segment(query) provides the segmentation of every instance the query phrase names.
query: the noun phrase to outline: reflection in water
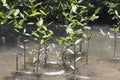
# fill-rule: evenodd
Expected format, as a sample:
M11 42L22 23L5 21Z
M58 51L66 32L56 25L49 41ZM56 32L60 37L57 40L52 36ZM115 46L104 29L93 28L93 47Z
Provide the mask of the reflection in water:
M3 35L1 38L1 41L4 45L5 43L5 37Z
M0 43L1 45L0 46L4 46L6 41L4 36L0 37Z

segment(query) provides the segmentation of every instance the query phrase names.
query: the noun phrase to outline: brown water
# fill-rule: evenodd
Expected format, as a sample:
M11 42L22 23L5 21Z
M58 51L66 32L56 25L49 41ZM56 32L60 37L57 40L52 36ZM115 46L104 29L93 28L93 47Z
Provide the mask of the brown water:
M89 58L89 62L87 66L85 63L85 58L83 55L82 60L80 60L77 64L77 65L79 68L79 72L78 74L79 80L120 80L120 60L113 60L112 55L113 57L114 43L114 39L110 39L102 35L98 32L96 31L98 31L100 27L98 28L97 26L97 28L93 26L93 30L94 34L95 37L90 40ZM15 59L16 53L20 54L19 59L19 63L20 63L19 67L22 68L23 58L22 56L23 50L21 47L17 46L10 46L8 47L2 46L0 50L0 80L42 80L71 80L69 79L71 75L69 72L67 72L61 75L55 76L49 76L43 75L39 76L42 78L39 78L35 76L27 75L19 75L15 74L16 68L15 63ZM56 45L53 50L53 51L49 52L51 53L50 56L51 58L48 59L52 60L59 60L57 59L59 58L54 55L59 49ZM45 71L50 71L54 70L55 71L60 70L62 69L57 67L59 66L48 66ZM117 46L116 57L119 58L120 58L120 48L119 50L120 45L120 41L118 38L117 42ZM27 52L36 46L35 45L34 43L33 43L28 43L27 46ZM87 51L86 50L87 43L83 43L83 52ZM104 28L105 32L109 31L109 29L110 28L106 27ZM84 77L79 77L82 76ZM103 28L102 26L101 28ZM113 36L113 33L112 34ZM89 78L86 78L87 77Z

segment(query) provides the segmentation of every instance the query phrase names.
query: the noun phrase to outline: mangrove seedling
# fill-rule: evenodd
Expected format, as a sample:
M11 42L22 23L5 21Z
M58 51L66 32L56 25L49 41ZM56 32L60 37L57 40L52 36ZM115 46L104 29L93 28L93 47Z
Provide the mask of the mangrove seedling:
M119 31L119 27L116 28L110 29L114 31L114 38L115 36L114 41L114 50L113 59L116 55L116 51L117 45L117 35Z
M67 64L66 66L67 62L67 49L69 49L72 45L71 41L72 39L72 38L68 36L66 37L61 37L58 39L57 40L58 43L61 47L61 56L62 64L64 68L65 70L66 68Z
M53 34L53 32L52 31L47 29L46 26L43 25L43 19L41 18L37 20L39 21L36 23L37 27L36 31L33 31L32 34L33 35L35 36L35 40L39 41L38 42L38 59L39 61L40 51L41 45L45 44L46 45L45 43L48 41ZM46 65L47 57L47 50L46 52L47 48L46 50L47 47L45 45L45 63Z
M120 2L119 4L119 0L114 1L110 2L112 1L105 1L105 3L108 7L109 8L108 13L114 16L111 18L114 20L116 20L116 25L112 25L114 26L113 29L110 30L114 31L114 38L115 36L114 43L114 48L113 59L116 55L116 51L117 39L117 35L119 31L120 23L120 16L119 12L120 12L119 8Z
M26 27L24 25L25 20L26 21L25 17L24 19L20 19L19 21L15 19L14 21L15 29L13 29L17 32L18 32L19 35L22 36L22 41L23 45L22 49L23 48L24 62L24 69L26 69L26 46L25 45L28 40L27 41L27 37L31 36L29 35L31 34L27 33Z

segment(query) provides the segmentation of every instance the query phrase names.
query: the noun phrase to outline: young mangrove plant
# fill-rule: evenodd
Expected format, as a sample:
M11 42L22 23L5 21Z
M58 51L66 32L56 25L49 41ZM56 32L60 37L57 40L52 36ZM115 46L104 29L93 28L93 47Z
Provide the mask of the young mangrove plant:
M117 44L117 38L119 30L119 27L116 28L114 28L110 30L114 31L114 49L113 58L117 57L116 56L116 52Z
M89 50L89 45L90 35L86 34L86 31L90 29L90 27L87 27L87 23L90 21L94 21L97 18L99 17L95 15L99 12L100 8L98 8L92 13L94 14L88 15L88 11L90 7L88 5L88 7L84 5L84 1L80 0L82 1L75 0L71 0L69 1L68 1L61 6L65 7L63 8L63 12L62 13L65 18L65 24L67 36L71 38L71 46L73 46L73 49L67 49L68 52L73 54L73 65L71 66L73 70L74 80L76 80L76 78L75 77L78 70L76 63L76 59L81 59L78 57L79 58L75 58L78 56L76 56L77 54L76 49L76 45L80 44L84 37L86 37L88 41L88 48ZM88 54L86 54L86 64L88 64ZM80 36L82 35L87 35L85 36Z
M30 36L29 32L28 34L25 26L24 23L26 21L25 17L24 19L20 19L19 21L15 19L14 21L15 29L14 29L17 33L18 31L19 36L23 37L22 38L22 42L23 44L22 48L23 48L24 62L24 69L26 69L26 42L29 40L26 38Z
M31 24L35 27L34 28L31 32L31 36L33 36L34 40L36 40L38 44L37 45L38 49L37 50L38 55L37 53L37 71L38 73L38 69L40 62L40 50L44 48L41 47L43 47L42 45L46 43L50 38L53 33L52 31L47 29L47 26L45 26L46 22L45 24L46 20L46 17L48 14L49 13L47 9L46 9L48 5L49 4L45 5L41 2L37 2L36 0L28 0L28 2L24 3L26 9L27 10L23 11L25 15L26 15L29 20L29 21L26 23ZM47 51L45 51L45 63L46 65L47 57ZM46 48L46 46L44 47ZM46 50L48 49L44 49ZM30 20L31 19L33 20Z
M65 70L67 67L67 53L68 55L67 50L68 49L72 46L71 42L72 38L68 36L64 37L60 37L60 39L57 39L58 43L61 47L61 56L62 64Z
M77 41L77 43L81 42L82 39L80 37L76 42L77 35L81 35L83 31L82 30L84 26L85 25L86 25L84 21L82 23L81 19L85 19L83 16L83 14L87 12L87 8L84 6L80 6L81 2L79 2L76 0L75 1L71 0L67 3L63 5L66 7L64 8L65 10L64 9L63 14L66 20L66 26L65 24L67 36L69 36L71 39L71 46L73 46L73 49L70 49L70 48L66 50L70 53L73 54L73 62L72 60L73 64L74 65L69 66L73 69L73 72L74 80L76 80L76 76L75 78L78 69L76 63L76 48L75 50L76 46L75 48L76 44Z
M87 33L83 35L87 40L87 49L85 54L86 60L86 64L88 64L88 62L89 58L88 60L89 54L87 53L89 53L90 41L90 40L93 36L93 35L92 31L91 33L85 32ZM90 29L91 28L87 29L90 30Z
M76 75L78 71L77 63L79 60L77 59L80 59L80 55L79 58L77 55L80 53L77 53L76 48L77 45L81 42L82 38L78 38L77 40L76 34L77 35L82 33L77 30L73 30L71 27L70 29L70 27L71 26L67 27L66 31L68 35L69 33L69 37L71 38L70 44L71 42L71 45L68 49L67 47L67 52L73 55L73 60L72 63L74 64L69 66L73 69L73 72L74 80L76 80ZM72 45L73 49L70 48ZM68 28L69 28L69 29L68 30Z
M112 26L114 27L110 30L114 31L114 38L115 36L114 41L114 48L113 52L114 50L113 54L113 58L116 57L116 50L117 42L117 38L119 30L120 24L120 13L119 15L120 12L119 7L120 9L119 4L120 6L120 1L118 0L114 0L116 1L106 1L104 2L108 7L109 8L108 13L114 16L112 18L113 20L117 20L116 21L115 25Z
M45 65L47 62L46 63L47 59L47 48L46 50L47 46L46 48L46 43L50 38L53 34L53 32L52 31L47 29L43 24L43 19L41 18L37 20L39 21L36 23L37 27L37 30L32 32L32 36L33 35L37 38L35 38L38 42L38 49L39 51L41 47L44 43L45 45L44 49L45 47ZM39 56L40 54L38 50L38 52L38 59L39 61Z
M5 24L6 23L8 19L8 15L10 7L6 0L1 0L0 3L1 7L0 5L0 25L3 24Z

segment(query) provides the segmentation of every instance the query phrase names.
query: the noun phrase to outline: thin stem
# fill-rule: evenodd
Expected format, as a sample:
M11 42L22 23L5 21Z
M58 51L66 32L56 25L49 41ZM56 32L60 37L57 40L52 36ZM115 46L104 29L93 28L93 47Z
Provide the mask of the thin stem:
M41 47L39 45L38 52L38 56L37 54L38 62L37 60L38 64L40 61L40 57L39 59L40 53L40 49Z
M25 40L23 41L24 53L24 69L26 69L26 51Z
M20 69L18 67L18 54L16 54L16 70Z
M79 46L79 51L82 52L82 43L80 43Z
M114 53L113 57L117 56L116 55L116 51L117 39L117 33L115 31L115 40L114 49Z
M75 62L76 57L75 44L75 38L73 43L74 47L73 45L74 51L74 80L76 80L76 76L75 78L76 74L76 60Z
M45 66L47 63L48 56L47 51L47 46L46 41L44 45L45 51Z
M88 38L88 43L86 55L86 64L88 64L88 58L89 46L89 40Z
M40 59L40 52L41 46L40 44L38 48L38 52L37 59L38 57L37 64L37 75L39 71L39 67Z
M79 45L79 51L82 52L82 42L80 42ZM80 38L82 38L82 35L80 35Z
M66 68L66 56L65 52L63 52L62 59L63 63L63 67Z
M62 64L64 68L65 69L66 69L66 65L67 57L66 51L68 47L69 46L65 44L65 45L62 46L61 44L61 48L62 58Z

